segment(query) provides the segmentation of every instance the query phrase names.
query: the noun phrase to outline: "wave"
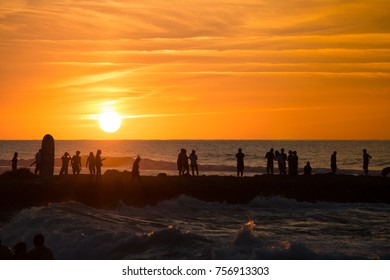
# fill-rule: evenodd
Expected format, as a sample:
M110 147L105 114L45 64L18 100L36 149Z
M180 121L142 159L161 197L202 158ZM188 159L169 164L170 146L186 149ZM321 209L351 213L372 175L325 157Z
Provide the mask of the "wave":
M3 243L12 245L20 241L25 241L31 250L33 236L37 233L42 233L46 238L46 243L53 251L56 259L299 259L361 259L361 255L333 250L326 246L328 250L312 249L313 244L294 240L291 230L275 239L264 232L265 224L256 225L255 220L248 219L245 223L238 222L243 219L242 214L236 223L234 217L243 211L242 206L230 206L224 203L207 203L184 195L176 199L162 202L158 205L139 208L121 205L115 210L102 210L91 208L76 202L54 203L44 207L34 207L22 210L1 228ZM312 203L301 203L291 199L279 198L268 199L257 198L248 206L256 212L269 208L269 213L280 211L293 214L293 209L300 209L307 213L312 209L319 209L345 207L337 204L327 203L316 204ZM211 214L203 216L201 210ZM289 219L287 214L283 219ZM329 242L334 242L331 236ZM384 253L381 258L387 258Z

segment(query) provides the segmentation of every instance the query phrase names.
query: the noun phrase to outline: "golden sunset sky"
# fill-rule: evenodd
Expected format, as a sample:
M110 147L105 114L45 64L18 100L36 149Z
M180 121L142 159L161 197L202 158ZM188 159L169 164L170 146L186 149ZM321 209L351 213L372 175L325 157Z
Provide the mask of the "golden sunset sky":
M286 1L264 0L144 0L140 1L120 0L0 0L0 97L1 121L0 139L41 139L44 134L50 133L57 139L390 139L390 0L298 0ZM109 134L100 130L97 118L105 111L116 111L122 118L122 125L119 131Z

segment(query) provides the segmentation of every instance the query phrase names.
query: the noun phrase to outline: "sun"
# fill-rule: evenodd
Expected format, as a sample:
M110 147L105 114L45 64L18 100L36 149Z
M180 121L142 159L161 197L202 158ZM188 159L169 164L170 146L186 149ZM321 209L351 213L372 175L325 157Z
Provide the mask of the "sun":
M108 133L112 133L118 131L121 125L121 118L118 113L114 112L106 112L99 115L99 123L100 127L104 132Z

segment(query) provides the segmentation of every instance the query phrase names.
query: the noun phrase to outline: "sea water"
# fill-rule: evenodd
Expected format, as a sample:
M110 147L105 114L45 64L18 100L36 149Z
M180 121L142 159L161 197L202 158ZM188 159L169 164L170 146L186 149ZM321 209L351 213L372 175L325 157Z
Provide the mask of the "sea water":
M314 173L326 173L330 171L330 157L333 152L337 151L338 168L345 174L362 175L362 150L366 149L372 157L369 168L371 170L370 175L379 175L381 170L385 167L390 166L390 141L258 141L254 140L250 141L206 140L202 141L196 140L149 140L123 140L113 141L79 140L74 141L58 140L54 143L56 147L56 173L58 174L61 164L60 158L66 151L73 155L78 149L83 157L83 167L85 167L86 156L91 152L96 153L97 149L101 149L105 158L104 169L131 170L131 165L135 157L140 154L142 160L140 164L141 175L156 175L162 172L169 174L176 174L176 160L181 148L187 149L187 156L194 150L196 151L201 174L211 175L229 175L235 173L236 160L235 155L240 147L245 154L245 170L247 175L261 174L265 172L266 161L264 156L272 147L276 150L285 149L286 153L290 150L297 151L299 158L299 167L301 171L308 160L311 164ZM0 141L0 173L11 169L11 162L14 152L19 152L19 167L29 167L34 160L35 155L41 146L41 141ZM88 173L87 169L83 168L82 173Z
M52 249L56 259L390 259L390 205L382 204L316 203L304 203L284 198L267 199L259 197L248 204L233 204L205 202L186 196L182 196L176 199L165 201L157 205L138 208L123 205L113 210L94 209L76 202L53 203L46 207L33 207L19 212L8 222L2 225L1 235L3 243L11 245L23 240L31 250L33 235L39 232L46 236L46 245Z
M232 204L201 201L185 195L175 199L164 201L154 206L134 207L122 204L115 209L98 209L89 207L77 202L52 203L47 206L27 208L9 215L7 219L0 221L0 236L4 245L12 246L20 241L26 242L29 249L33 248L32 239L36 233L45 234L47 246L52 249L56 259L390 259L390 205L369 203L308 203L280 197L268 198L258 197L247 204ZM139 154L142 158L140 167L142 175L146 173L153 175L166 171L175 174L177 156L181 148L197 150L201 174L235 175L235 154L240 147L246 155L245 160L247 176L264 173L265 153L271 148L297 151L302 167L304 162L310 161L316 173L329 173L330 157L334 150L338 152L338 164L341 173L362 175L362 149L366 148L372 157L370 164L370 175L377 175L383 167L389 166L390 141L56 141L56 154L57 160L66 150L72 154L79 149L83 155L101 148L105 157L117 159L111 162L105 160L105 167L131 170L130 161ZM40 141L0 141L0 157L2 165L7 168L14 151L19 151L20 166L29 165L40 146Z

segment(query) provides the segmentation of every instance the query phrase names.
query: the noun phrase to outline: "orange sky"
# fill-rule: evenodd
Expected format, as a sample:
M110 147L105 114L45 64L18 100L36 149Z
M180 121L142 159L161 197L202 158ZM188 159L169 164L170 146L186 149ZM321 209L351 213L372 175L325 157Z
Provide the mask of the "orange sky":
M0 6L0 96L1 122L0 139L41 139L44 134L50 133L57 139L390 139L389 120L390 116L390 2L386 0L298 0L288 1L258 0L220 0L216 1L194 0L156 0L130 1L108 0L2 0ZM116 111L123 117L121 129L117 133L108 134L100 130L96 116L108 109Z

